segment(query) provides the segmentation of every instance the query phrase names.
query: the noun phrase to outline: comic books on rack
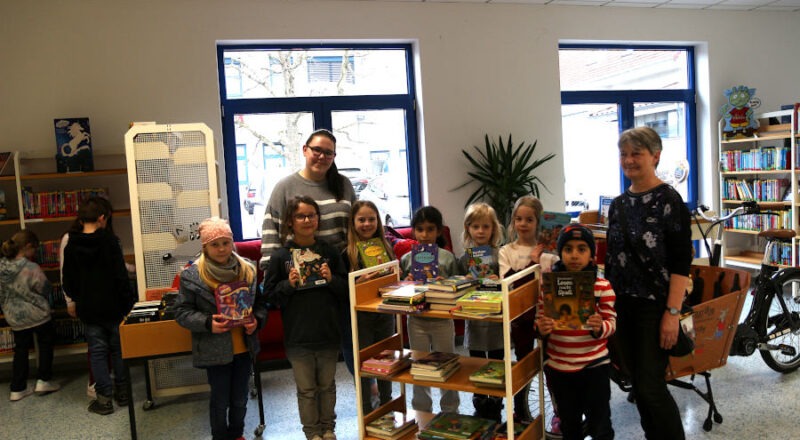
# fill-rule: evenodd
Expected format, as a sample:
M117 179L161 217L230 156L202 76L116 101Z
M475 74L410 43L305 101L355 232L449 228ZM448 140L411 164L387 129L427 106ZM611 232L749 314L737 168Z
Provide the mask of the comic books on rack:
M595 273L591 271L583 271L581 272L551 272L542 274L543 313L555 320L555 330L566 330L591 329L585 322L596 311L594 292Z
M293 267L299 272L300 280L297 285L296 289L306 289L328 284L327 280L322 276L321 271L322 264L328 262L312 247L308 248L295 248L291 249Z
M369 435L385 440L395 440L401 438L410 433L418 429L415 419L402 412L394 411L390 411L367 424L365 428Z
M242 280L228 283L222 283L214 290L214 295L218 313L228 320L228 326L231 327L243 326L255 320L252 311L255 295L246 281Z
M411 273L414 280L418 281L425 282L429 279L437 278L439 274L438 261L438 246L435 244L426 244L418 243L413 245L411 252Z
M492 275L497 275L492 267L498 263L495 260L492 247L488 245L478 246L465 249L465 252L467 256L467 268L468 274L477 279L487 278Z

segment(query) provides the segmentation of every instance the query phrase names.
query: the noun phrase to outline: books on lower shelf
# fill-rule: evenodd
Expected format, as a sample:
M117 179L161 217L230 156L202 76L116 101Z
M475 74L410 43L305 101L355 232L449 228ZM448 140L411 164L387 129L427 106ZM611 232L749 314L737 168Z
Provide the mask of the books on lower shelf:
M422 439L437 440L441 439L456 440L463 440L481 438L480 435L494 428L496 422L492 420L471 416L454 413L438 413L430 422L424 430L420 431L418 438Z
M418 429L415 418L410 418L404 413L396 411L390 411L367 424L365 428L368 434L375 437L386 440L393 440L398 439Z
M503 387L505 382L505 363L502 361L489 361L477 370L470 374L469 379L475 386Z
M361 371L369 374L381 376L389 376L405 369L410 365L410 352L405 352L401 350L383 350L377 355L362 362Z
M406 285L392 290L386 291L381 293L381 297L385 299L390 299L398 302L402 301L406 303L411 303L420 302L424 300L426 296L426 292L417 290L414 285Z
M415 368L413 362L411 367L410 372L414 380L422 381L441 382L446 382L460 367L460 363L456 361L437 369Z

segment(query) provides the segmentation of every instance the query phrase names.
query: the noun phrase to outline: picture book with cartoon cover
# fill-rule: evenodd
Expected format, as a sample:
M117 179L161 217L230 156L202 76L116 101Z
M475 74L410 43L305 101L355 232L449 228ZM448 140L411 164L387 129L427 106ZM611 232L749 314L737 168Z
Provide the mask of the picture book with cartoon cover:
M546 211L542 213L542 219L537 240L537 244L544 245L544 252L556 253L556 244L558 235L562 228L570 224L571 220L570 214L558 212Z
M467 256L467 268L468 274L475 278L482 279L496 274L492 266L498 264L494 257L492 247L488 245L483 246L478 246L466 249L465 252Z
M596 312L594 292L595 274L592 270L580 272L551 272L542 274L542 291L544 308L543 313L555 320L555 330L567 330L590 329L586 324L587 318Z
M424 244L418 243L413 245L411 252L411 273L414 280L423 282L438 277L439 272L438 267L438 246L435 244Z
M424 431L428 433L440 436L447 439L470 439L478 433L494 425L494 421L477 417L454 413L443 412L435 416L430 422Z
M385 414L368 423L365 428L370 435L383 439L394 439L399 438L415 430L417 425L414 417L410 417L403 412L395 411L390 411Z
M469 311L476 311L488 313L498 313L502 311L502 307L503 293L498 291L492 291L477 290L467 293L458 299L456 304L462 307L462 310Z
M364 267L370 267L382 264L390 261L391 260L388 253L384 247L383 242L380 238L376 237L364 241L360 241L356 243L360 257Z
M505 365L503 361L489 361L470 375L469 378L473 383L484 385L503 385L505 381Z
M229 320L229 327L243 326L247 323L253 322L255 318L252 313L252 309L255 297L255 292L253 292L247 282L243 280L220 284L214 291L214 295L218 313Z
M306 289L326 285L327 281L321 276L321 266L328 261L320 255L313 247L309 248L292 248L292 263L294 268L298 270L301 279L297 285L296 289Z

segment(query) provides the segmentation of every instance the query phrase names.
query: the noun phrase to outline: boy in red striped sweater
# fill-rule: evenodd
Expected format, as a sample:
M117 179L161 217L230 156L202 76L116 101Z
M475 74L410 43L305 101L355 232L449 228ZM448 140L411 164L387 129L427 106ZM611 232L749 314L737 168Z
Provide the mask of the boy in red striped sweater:
M544 305L541 295L537 309L537 325L540 334L545 341L546 351L545 371L549 388L555 400L564 440L583 439L582 419L585 415L590 436L595 440L605 440L615 438L610 415L609 357L607 347L607 338L613 334L616 328L615 295L608 280L597 277L594 286L596 310L585 323L592 329L563 330L555 328L555 320L542 313ZM557 240L557 250L561 260L554 265L553 271L591 271L596 273L594 236L591 231L583 225L573 224L562 229Z

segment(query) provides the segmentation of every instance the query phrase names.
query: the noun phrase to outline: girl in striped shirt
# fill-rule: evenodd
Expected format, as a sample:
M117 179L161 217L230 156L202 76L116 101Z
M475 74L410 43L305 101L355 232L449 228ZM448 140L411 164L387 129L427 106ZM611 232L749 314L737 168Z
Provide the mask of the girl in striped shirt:
M609 359L606 339L616 330L615 295L609 282L599 277L595 280L594 291L596 311L588 317L586 324L592 329L555 329L555 320L543 313L544 299L540 294L536 322L540 333L546 342L546 356L545 369L549 388L557 406L564 440L583 439L582 420L585 415L590 436L596 440L605 440L615 438L610 415L610 404ZM595 244L592 232L583 225L574 224L566 227L558 234L557 249L561 260L554 265L553 271L597 271L594 261Z

